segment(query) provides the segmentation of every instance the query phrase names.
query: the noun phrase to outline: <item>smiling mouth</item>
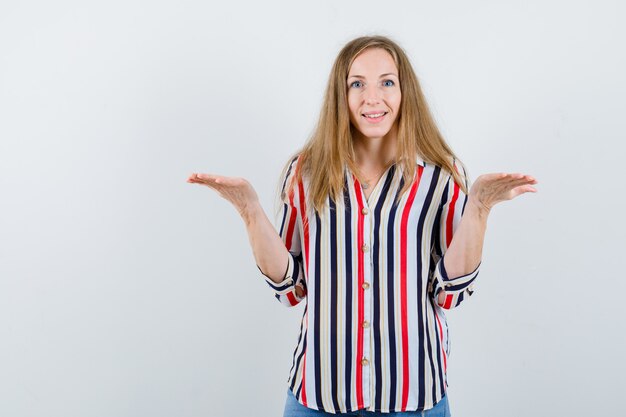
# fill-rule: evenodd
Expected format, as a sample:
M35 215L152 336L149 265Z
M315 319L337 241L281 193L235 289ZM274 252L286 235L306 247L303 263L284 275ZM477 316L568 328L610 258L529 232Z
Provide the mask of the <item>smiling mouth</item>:
M379 112L381 113L369 114L362 114L363 117L370 119L378 119L382 117L388 113L389 112Z

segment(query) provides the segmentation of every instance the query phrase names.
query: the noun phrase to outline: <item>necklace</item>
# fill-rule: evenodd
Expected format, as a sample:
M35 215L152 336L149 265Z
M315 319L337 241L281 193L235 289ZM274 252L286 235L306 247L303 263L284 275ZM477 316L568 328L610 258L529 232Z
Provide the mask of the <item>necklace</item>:
M367 180L362 183L362 187L365 189L369 188L370 184L370 182L375 178L374 176L371 180ZM388 167L386 167L376 175L378 177L388 169Z

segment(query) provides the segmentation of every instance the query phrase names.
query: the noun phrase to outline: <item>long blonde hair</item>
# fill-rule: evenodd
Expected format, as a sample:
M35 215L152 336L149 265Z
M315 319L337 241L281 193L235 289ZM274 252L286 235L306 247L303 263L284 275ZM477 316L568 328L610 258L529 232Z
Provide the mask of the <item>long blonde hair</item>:
M307 206L321 213L329 196L339 202L344 183L344 170L345 164L360 179L362 175L357 164L354 151L347 99L347 77L353 61L360 53L369 48L381 48L390 53L398 69L401 93L401 102L397 123L398 123L396 163L401 164L404 185L398 194L398 199L411 187L416 169L416 158L420 157L426 162L438 165L452 174L455 181L467 195L465 180L454 167L454 160L458 159L439 131L431 114L415 73L406 54L401 47L389 38L382 36L363 36L348 42L340 51L333 65L328 81L317 125L306 143L290 157L282 172L283 177L294 158L299 155L296 173L290 183L286 185L282 198L305 176L309 181L307 200Z

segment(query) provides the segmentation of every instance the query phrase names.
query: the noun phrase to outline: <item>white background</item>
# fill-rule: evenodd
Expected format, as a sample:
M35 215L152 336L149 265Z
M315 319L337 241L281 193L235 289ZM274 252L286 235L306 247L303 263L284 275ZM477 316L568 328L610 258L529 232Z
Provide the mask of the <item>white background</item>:
M291 310L278 303L256 268L243 223L230 204L208 188L184 182L191 171L248 177L272 220L278 174L287 157L304 143L316 122L327 77L336 54L352 38L366 34L388 34L408 52L443 134L469 168L472 179L486 172L522 172L536 176L538 192L496 205L489 220L481 272L471 301L448 313L452 342L449 364L449 399L453 416L583 416L621 413L625 375L624 292L624 178L626 66L624 22L626 7L622 1L315 1L212 2L208 1L0 1L0 415L10 417L43 416L281 416L303 303Z

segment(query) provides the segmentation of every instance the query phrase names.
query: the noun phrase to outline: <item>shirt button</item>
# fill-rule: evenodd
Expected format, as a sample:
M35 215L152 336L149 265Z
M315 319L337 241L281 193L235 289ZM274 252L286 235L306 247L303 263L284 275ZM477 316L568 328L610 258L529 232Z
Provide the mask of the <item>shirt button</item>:
M367 215L368 213L368 209L364 207L361 211L363 215Z
M364 321L362 324L363 329L364 328L368 328L369 327L369 323L368 321Z
M368 245L366 244L365 243L362 247L362 251L365 252L367 252L369 249Z
M368 289L370 286L369 282L363 282L362 287L364 289Z
M363 366L367 366L369 363L369 362L367 358L363 358L361 362Z

